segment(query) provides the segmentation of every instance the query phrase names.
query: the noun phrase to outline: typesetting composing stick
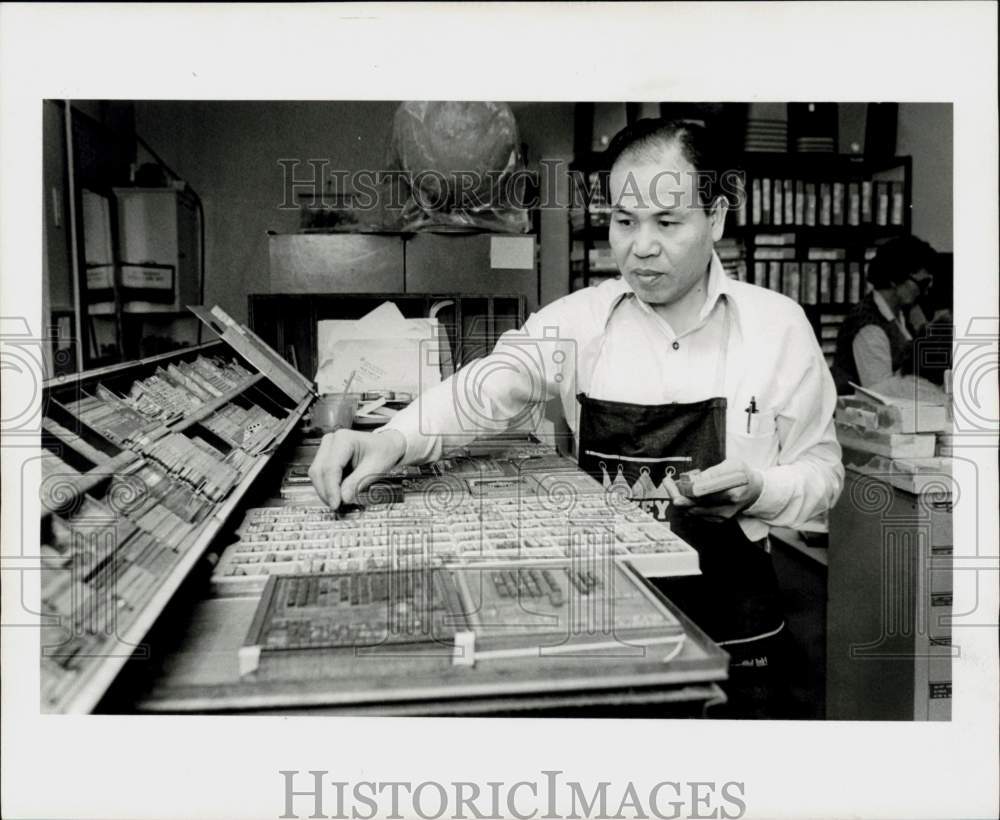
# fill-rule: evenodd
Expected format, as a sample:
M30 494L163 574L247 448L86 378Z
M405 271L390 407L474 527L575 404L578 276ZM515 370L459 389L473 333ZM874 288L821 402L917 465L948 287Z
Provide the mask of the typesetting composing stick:
M722 492L748 484L748 479L744 471L737 469L719 475L706 480L701 477L701 470L694 470L681 474L676 482L677 487L683 495L689 498L697 498Z

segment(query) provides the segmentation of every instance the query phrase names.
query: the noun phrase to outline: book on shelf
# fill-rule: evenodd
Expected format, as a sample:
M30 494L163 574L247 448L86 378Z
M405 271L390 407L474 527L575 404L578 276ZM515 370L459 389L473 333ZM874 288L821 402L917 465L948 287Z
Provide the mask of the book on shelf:
M751 185L752 211L752 221L754 225L758 225L762 223L763 214L762 213L762 182L759 178L754 178Z
M762 185L761 202L761 220L762 224L772 224L771 214L772 196L772 186L770 178L764 177L761 181Z
M784 206L783 193L783 179L775 179L773 186L773 205L772 216L773 214L772 224L780 227L783 223Z
M767 263L768 265L768 289L781 293L781 267L782 263L779 261L771 261Z
M900 226L904 224L904 200L903 187L902 183L894 182L891 186L890 224L896 226Z
M816 226L817 208L816 184L810 182L805 184L805 226Z
M821 226L830 226L832 221L832 200L831 185L828 183L820 183L819 190L819 222Z
M876 196L877 200L876 211L876 223L879 227L888 225L889 213L889 183L883 182L878 182L876 188Z
M807 249L807 258L814 261L831 260L842 260L846 258L846 249L842 248L811 247Z
M858 182L852 182L848 184L848 198L847 221L850 226L859 226L861 218L860 191L860 187Z
M747 225L747 201L746 180L744 175L739 174L734 177L736 190L735 191L736 200L735 204L736 224L741 227Z
M794 247L757 247L754 251L754 258L765 260L790 260L796 258L796 251Z
M834 279L833 290L833 301L837 303L843 303L846 301L847 285L846 262L839 261L834 263L834 268L833 275Z
M783 279L782 283L784 295L798 302L800 298L800 267L798 262L791 261L784 263L784 267L782 275Z
M858 304L861 300L861 264L858 262L850 262L848 270L848 301L853 304Z
M796 237L795 233L768 234L763 233L759 233L754 236L754 243L758 246L779 246L794 245Z
M803 180L796 180L795 185L794 219L793 221L795 225L801 225L805 224L805 184Z
M801 263L802 287L802 300L804 304L810 305L814 305L818 304L819 294L819 284L818 263L810 261Z
M754 261L754 273L753 284L762 287L767 287L767 263L760 261Z
M872 217L872 202L873 186L871 180L865 180L861 182L860 202L861 212L861 222L864 224L871 224L873 220Z
M832 224L836 226L844 226L844 209L845 187L843 182L838 181L833 183L832 190Z
M819 280L820 302L825 304L831 302L832 288L832 263L828 261L823 261L819 263Z
M794 181L787 178L784 182L784 224L791 225L795 224Z

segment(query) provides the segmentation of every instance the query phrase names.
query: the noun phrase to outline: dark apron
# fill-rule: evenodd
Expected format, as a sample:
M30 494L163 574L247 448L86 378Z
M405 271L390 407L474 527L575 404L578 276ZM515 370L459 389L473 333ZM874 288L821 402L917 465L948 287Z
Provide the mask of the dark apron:
M778 586L770 555L762 542L750 542L734 517L720 524L687 515L682 508L672 509L662 484L664 477L693 469L706 469L726 459L726 398L722 395L699 402L641 405L595 399L579 393L579 466L603 483L609 491L622 491L661 520L668 520L674 532L698 551L702 575L672 579L653 579L653 583L715 641L725 646L738 664L749 658L760 666L753 645L782 631L783 619ZM718 393L724 393L726 349L729 335L729 307L716 381ZM595 369L604 346L594 361Z

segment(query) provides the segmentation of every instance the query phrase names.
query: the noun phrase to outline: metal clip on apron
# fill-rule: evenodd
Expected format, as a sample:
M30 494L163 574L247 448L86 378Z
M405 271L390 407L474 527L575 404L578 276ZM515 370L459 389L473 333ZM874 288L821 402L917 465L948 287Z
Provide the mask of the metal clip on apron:
M717 524L685 514L681 507L674 510L660 499L665 492L656 490L666 476L692 469L706 469L726 459L726 421L725 374L731 319L729 305L725 305L725 331L717 366L715 396L699 402L643 405L595 399L582 392L577 397L581 406L579 421L579 466L609 487L629 488L629 496L641 503L652 495L661 502L649 508L664 512L674 531L699 552L701 576L656 580L654 584L716 641L738 657L754 650L753 643L777 634L784 626L779 592L771 558L762 543L749 541L735 518ZM603 338L594 364L595 370L604 348Z

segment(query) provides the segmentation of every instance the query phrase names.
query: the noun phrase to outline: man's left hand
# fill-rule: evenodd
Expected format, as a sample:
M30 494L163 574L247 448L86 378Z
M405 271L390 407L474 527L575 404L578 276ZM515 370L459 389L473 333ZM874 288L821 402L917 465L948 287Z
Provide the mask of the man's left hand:
M722 520L731 518L754 503L760 496L763 486L763 477L760 471L749 467L745 462L734 459L728 459L699 473L692 482L692 489L696 497L692 498L679 495L673 498L674 506L688 514L712 520ZM713 481L731 474L741 475L747 480L740 485L728 490L704 494L699 494L699 487L710 486Z

